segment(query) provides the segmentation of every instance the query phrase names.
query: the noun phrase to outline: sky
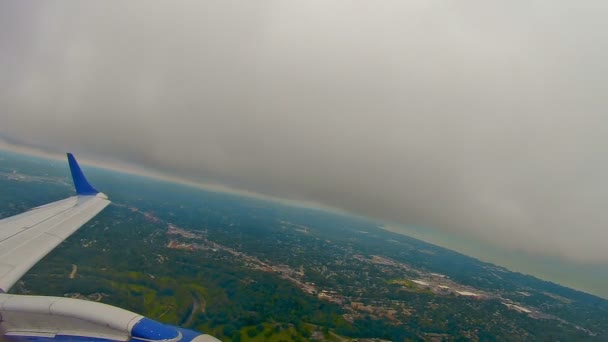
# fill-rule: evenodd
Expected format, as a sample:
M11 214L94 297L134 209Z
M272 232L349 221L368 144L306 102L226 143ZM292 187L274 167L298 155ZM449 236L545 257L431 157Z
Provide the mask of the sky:
M507 251L502 262L508 264L509 255L523 254L576 268L608 271L608 160L606 152L608 144L608 4L604 1L456 1L422 0L400 1L288 1L221 1L131 1L101 2L61 1L0 1L0 138L6 143L38 149L48 153L70 151L101 163L130 165L148 171L274 197L309 202L383 220L395 227L429 227L446 236L460 236L484 247Z

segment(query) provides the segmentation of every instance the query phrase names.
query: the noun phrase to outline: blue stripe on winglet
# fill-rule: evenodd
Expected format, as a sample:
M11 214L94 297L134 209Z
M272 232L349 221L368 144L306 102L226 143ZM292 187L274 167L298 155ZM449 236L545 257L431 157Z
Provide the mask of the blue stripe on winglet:
M72 177L76 191L77 195L95 195L99 192L89 184L73 155L71 153L67 153L67 156Z

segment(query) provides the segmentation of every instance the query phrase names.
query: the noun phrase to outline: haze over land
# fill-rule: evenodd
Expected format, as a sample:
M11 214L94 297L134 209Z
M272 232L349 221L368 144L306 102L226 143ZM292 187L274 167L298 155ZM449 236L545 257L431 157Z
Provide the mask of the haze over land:
M68 150L101 161L124 163L194 181L213 183L267 195L314 202L404 225L424 226L496 247L608 273L607 153L608 119L606 112L608 39L607 3L601 2L540 1L511 3L418 1L377 3L364 1L248 2L244 1L91 3L7 1L0 4L0 118L0 137L9 142L56 153Z

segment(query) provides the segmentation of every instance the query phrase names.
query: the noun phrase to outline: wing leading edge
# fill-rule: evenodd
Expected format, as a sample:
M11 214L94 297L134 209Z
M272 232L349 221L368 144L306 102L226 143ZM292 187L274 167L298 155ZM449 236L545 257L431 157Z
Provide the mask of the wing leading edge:
M58 245L111 203L105 194L99 192L89 184L72 154L67 153L68 160L77 195L41 206L21 214L0 220L0 291L7 291L32 267Z

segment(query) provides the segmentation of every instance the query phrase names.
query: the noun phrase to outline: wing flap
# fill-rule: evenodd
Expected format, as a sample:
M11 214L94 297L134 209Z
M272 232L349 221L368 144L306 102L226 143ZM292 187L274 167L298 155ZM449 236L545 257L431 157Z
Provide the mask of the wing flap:
M13 236L20 233L28 228L33 226L38 223L52 218L63 212L72 208L77 203L77 197L70 197L70 198L47 204L41 207L36 208L18 215L7 218L0 221L0 243Z

